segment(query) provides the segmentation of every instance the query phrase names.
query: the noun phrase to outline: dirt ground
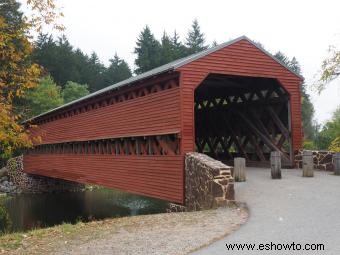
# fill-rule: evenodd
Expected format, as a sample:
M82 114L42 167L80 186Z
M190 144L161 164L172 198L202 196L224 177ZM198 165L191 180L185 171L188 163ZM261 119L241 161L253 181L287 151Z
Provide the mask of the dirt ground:
M27 233L15 234L11 234L0 237L0 254L99 254L163 254L186 254L205 246L231 233L239 228L248 219L248 211L243 205L238 205L204 211L179 213L167 213L119 218L87 223L79 223L75 225L65 224L51 228L32 231Z

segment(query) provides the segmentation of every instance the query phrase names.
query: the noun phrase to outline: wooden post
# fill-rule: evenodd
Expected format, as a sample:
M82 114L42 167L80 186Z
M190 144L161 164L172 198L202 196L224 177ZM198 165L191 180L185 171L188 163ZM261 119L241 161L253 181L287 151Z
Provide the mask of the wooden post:
M303 153L302 157L303 165L303 177L313 177L314 175L314 170L313 157L313 153L312 151L304 150Z
M334 173L335 175L339 175L340 177L340 153L335 153L333 157L334 157Z
M272 179L281 179L281 152L279 151L272 151L271 154L270 158L271 164L271 175Z
M234 180L237 182L242 182L246 181L245 170L245 158L237 157L235 158L234 159Z

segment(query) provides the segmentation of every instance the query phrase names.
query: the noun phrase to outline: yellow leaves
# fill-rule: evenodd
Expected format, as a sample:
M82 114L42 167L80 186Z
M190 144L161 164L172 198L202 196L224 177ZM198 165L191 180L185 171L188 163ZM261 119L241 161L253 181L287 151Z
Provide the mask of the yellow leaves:
M13 108L13 100L24 97L27 92L33 88L36 87L41 70L38 65L31 63L30 56L32 51L32 47L26 35L25 24L22 26L11 27L7 26L5 19L0 16L0 103L0 157L7 158L17 149L32 146L32 142L29 133L25 130L24 126L20 124L21 120L20 115Z
M0 157L7 157L11 155L15 149L23 147L29 147L33 145L28 134L21 125L16 122L20 118L13 113L10 105L7 105L0 101Z
M42 32L43 26L46 25L51 26L55 29L62 32L65 28L62 23L57 22L64 16L60 8L59 9L55 3L55 0L27 0L26 2L28 7L31 9L30 16L31 17L27 17L27 22L34 30L38 32Z
M330 150L328 151L336 152L340 152L340 136L336 138L331 142L331 143L328 149Z

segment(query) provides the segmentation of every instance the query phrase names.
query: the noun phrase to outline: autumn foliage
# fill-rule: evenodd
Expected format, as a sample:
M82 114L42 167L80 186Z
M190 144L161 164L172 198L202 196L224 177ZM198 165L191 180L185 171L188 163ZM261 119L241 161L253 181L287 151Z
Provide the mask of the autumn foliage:
M8 21L4 16L0 16L0 103L0 154L3 158L11 155L14 150L24 147L31 146L31 142L28 134L20 123L21 119L21 112L14 107L14 102L25 96L28 91L36 86L41 71L38 65L31 63L30 58L32 51L32 46L27 37L28 25L21 20L14 22ZM8 1L10 7L13 7L14 2ZM17 13L18 18L20 18L20 13Z

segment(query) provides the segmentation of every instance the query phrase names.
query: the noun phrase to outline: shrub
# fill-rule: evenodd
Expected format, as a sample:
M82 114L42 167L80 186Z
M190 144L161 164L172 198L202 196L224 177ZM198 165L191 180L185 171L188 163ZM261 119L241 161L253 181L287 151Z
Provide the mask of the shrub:
M303 143L303 148L309 150L314 150L316 147L313 141L309 140L304 140Z
M330 150L328 151L336 152L340 152L340 136L339 136L333 140L330 145L328 149Z
M8 231L11 226L11 221L7 212L4 207L0 206L0 234L2 234Z

